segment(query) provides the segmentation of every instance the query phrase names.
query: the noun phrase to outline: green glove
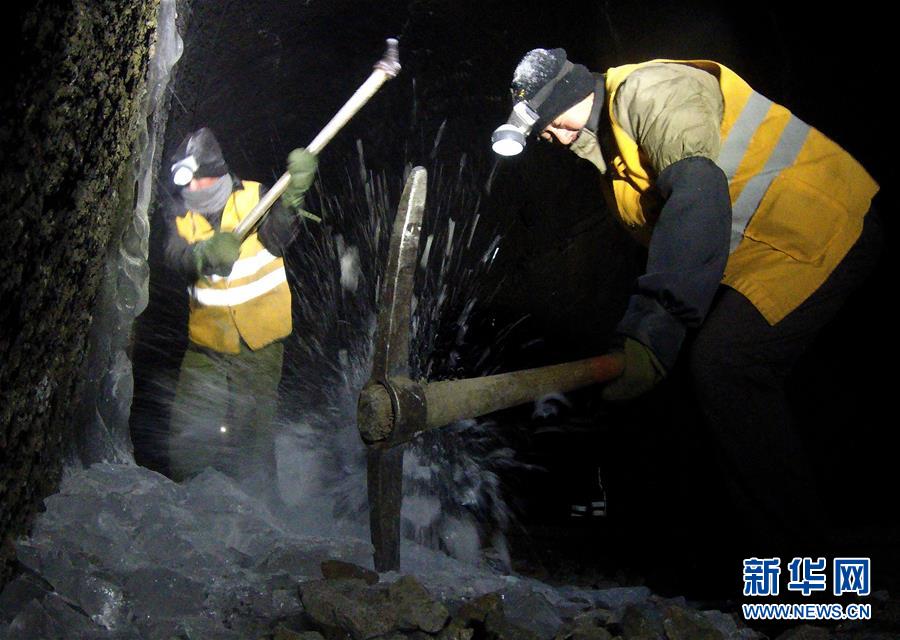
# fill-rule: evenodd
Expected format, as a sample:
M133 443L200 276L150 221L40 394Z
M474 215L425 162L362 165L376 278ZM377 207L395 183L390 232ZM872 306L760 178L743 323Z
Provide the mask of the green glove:
M234 263L239 258L241 242L236 234L228 232L215 232L212 237L195 244L193 253L198 274L203 275L213 274L223 276L229 275Z
M304 195L311 186L314 180L317 168L317 157L304 148L296 148L289 154L287 166L290 180L282 196L286 204L297 213L303 212Z
M634 339L626 337L624 344L624 354L625 362L623 374L611 382L603 389L601 396L604 400L613 402L631 400L645 393L650 390L665 378L666 372L651 349Z

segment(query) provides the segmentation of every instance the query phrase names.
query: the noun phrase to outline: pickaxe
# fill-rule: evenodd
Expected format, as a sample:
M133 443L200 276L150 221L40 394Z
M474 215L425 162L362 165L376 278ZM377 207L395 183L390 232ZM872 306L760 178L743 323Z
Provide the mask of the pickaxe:
M616 378L623 370L622 357L615 355L606 355L563 364L477 378L431 382L410 380L409 353L411 307L419 240L426 197L427 172L423 167L415 167L407 179L393 227L377 322L372 374L358 398L358 428L367 447L367 477L371 535L374 548L374 564L377 571L399 570L400 560L400 517L402 498L402 448L397 446L428 430L529 402L553 392L565 392Z

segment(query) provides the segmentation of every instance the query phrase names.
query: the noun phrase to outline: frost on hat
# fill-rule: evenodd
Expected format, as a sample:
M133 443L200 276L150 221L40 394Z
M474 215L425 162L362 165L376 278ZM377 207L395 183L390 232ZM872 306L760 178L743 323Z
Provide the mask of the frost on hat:
M530 104L539 113L539 119L532 130L539 134L553 119L579 102L594 91L596 82L592 73L583 65L571 63L569 70L564 70L568 61L566 51L561 48L549 49L538 48L530 51L521 59L514 72L511 87L514 100L531 100L548 84L555 80L555 84L539 104Z
M519 98L530 99L549 81L561 70L566 60L565 50L557 48L549 51L545 49L539 48L530 51L524 56L515 69L512 84L513 93Z

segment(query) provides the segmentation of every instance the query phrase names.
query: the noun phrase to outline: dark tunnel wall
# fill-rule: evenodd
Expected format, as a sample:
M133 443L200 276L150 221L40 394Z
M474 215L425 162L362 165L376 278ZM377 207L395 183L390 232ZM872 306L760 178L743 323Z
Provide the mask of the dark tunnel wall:
M0 148L2 152L1 199L3 203L0 296L0 533L3 543L0 583L6 579L12 536L23 534L42 499L57 489L63 459L75 446L73 421L88 336L107 253L115 248L132 212L134 196L130 170L136 131L135 123L155 17L154 2L91 1L64 4L48 2L14 4L10 9L13 20L4 22L3 43L8 47L6 91L0 104Z

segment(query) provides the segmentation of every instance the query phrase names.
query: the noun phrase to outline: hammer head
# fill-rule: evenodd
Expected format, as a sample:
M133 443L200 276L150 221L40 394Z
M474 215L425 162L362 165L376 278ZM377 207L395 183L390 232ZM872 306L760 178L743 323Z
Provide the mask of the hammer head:
M399 61L398 40L394 38L389 38L386 42L386 49L381 59L376 63L375 68L383 71L388 77L392 78L397 76L401 70L401 66Z

